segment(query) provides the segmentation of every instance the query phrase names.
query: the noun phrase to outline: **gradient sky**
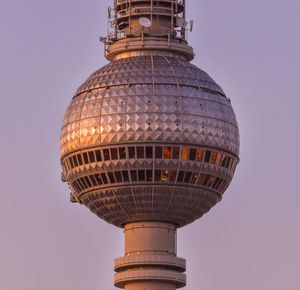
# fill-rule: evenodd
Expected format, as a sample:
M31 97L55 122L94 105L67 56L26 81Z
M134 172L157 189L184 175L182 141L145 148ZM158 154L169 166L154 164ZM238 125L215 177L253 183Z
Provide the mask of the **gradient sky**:
M187 0L187 17L194 20L194 31L188 38L196 53L195 64L209 73L223 88L232 101L240 127L241 139L241 160L234 179L222 202L203 218L180 230L178 236L178 255L187 259L188 290L300 290L300 193L299 186L300 112L300 71L299 0ZM0 228L0 290L113 290L113 259L123 255L123 232L100 220L82 206L70 204L67 185L60 182L59 147L60 128L65 110L77 87L94 71L106 63L98 37L106 34L106 8L113 0L13 0L2 1L0 12L0 44L1 123L2 131L0 172L1 177Z

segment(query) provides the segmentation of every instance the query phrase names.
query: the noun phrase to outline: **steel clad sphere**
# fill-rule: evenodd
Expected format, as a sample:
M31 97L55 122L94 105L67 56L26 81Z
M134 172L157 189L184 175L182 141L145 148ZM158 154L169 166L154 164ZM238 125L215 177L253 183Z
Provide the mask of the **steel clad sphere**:
M213 207L221 198L232 179L239 157L239 134L237 122L230 101L219 86L206 73L184 59L161 55L149 56L144 55L115 60L92 74L76 92L65 114L61 132L61 161L63 169L63 177L70 186L72 200L83 204L98 216L108 222L120 227L130 222L141 221L160 221L169 222L181 227L199 218Z

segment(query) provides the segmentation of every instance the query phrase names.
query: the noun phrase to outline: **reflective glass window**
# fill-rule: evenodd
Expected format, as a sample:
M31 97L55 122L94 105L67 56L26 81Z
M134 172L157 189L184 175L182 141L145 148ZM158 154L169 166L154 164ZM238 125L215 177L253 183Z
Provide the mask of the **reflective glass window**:
M204 162L209 163L210 161L211 151L206 150L204 160Z
M94 153L93 151L89 151L88 153L89 157L91 163L95 162L95 158Z
M172 155L172 159L179 159L180 149L179 147L173 147Z
M181 157L182 160L188 160L188 155L189 149L187 148L182 148Z
M110 156L109 151L108 149L103 149L103 156L105 161L106 161L110 160Z
M211 177L210 175L205 175L203 182L203 185L207 185L207 184L209 181Z
M146 170L146 179L147 181L152 182L152 170Z
M82 179L78 179L77 181L81 188L81 190L84 190L85 188L85 186L81 180Z
M126 159L126 151L125 147L120 147L119 150L119 158L122 159Z
M225 182L226 181L222 180L218 187L218 190L221 191L222 191L222 188Z
M155 158L158 159L162 159L162 147L161 146L157 146L156 148L155 146Z
M93 185L93 186L97 186L97 182L94 176L92 175L89 176L89 177Z
M135 159L135 147L128 147L129 159Z
M76 187L79 193L81 190L82 190L80 186L80 183L79 183L76 181L74 182Z
M192 177L192 172L187 172L185 173L184 182L186 183L190 183L191 175Z
M75 155L71 158L73 158L74 166L77 167L78 165L77 159Z
M192 148L190 149L189 160L194 161L196 157L196 152L198 151L194 148Z
M155 181L161 181L161 170L155 170Z
M92 185L88 177L84 177L84 179L90 188L91 186L92 188Z
M78 154L77 157L79 165L83 165L81 154Z
M137 175L136 170L131 170L130 173L131 177L131 181L134 182L138 181L137 180Z
M122 178L121 173L120 171L115 171L114 174L115 172L115 177L117 182L120 183L122 182Z
M202 185L203 183L203 179L204 181L205 174L200 174L200 175L197 182L198 185Z
M145 181L145 171L143 170L138 170L138 175L139 181Z
M62 164L65 170L65 171L69 170L69 168L67 160Z
M144 157L144 147L142 146L138 146L137 149L137 158L139 159L143 159Z
M102 185L102 180L99 174L95 174L94 176L96 180L98 185Z
M101 154L100 150L97 150L95 151L96 157L97 162L101 162L102 161Z
M198 149L197 154L197 161L202 161L204 153L204 150L202 149Z
M161 180L165 182L169 181L169 172L170 174L169 170L162 170L162 176Z
M85 178L80 178L80 180L83 185L84 189L88 188L88 185L84 179Z
M183 182L184 175L184 171L179 171L177 181L178 182L180 183Z
M153 147L151 146L147 146L146 149L146 158L151 159L153 158Z
M89 163L87 152L84 152L83 155L84 163L87 164Z
M127 171L122 171L122 174L124 182L129 182L129 176Z
M195 173L195 171L192 175L192 177L190 183L195 184L196 181L198 177L198 173Z
M169 147L165 146L164 149L164 159L171 159L171 147Z
M117 148L111 148L110 151L111 155L111 159L113 160L117 160L118 159Z
M175 182L176 180L177 171L176 170L172 170L171 172L170 170L170 180L171 182Z
M102 180L104 184L108 184L108 181L105 173L101 173Z
M220 165L221 159L222 154L220 153L217 154L216 163L218 165Z
M221 166L224 167L225 167L226 162L227 158L227 156L228 155L224 154L223 153Z
M74 168L74 164L72 158L69 158L69 163L70 161L71 168Z
M218 183L219 183L221 179L218 177L217 177L214 182L212 186L212 188L216 189L218 185Z
M109 178L111 183L115 183L115 178L113 174L113 172L107 172Z
M208 182L207 186L211 186L213 183L215 179L215 177L211 176Z
M217 152L212 152L210 162L211 164L215 164L216 162L217 156Z
M228 156L227 157L227 158L225 166L227 168L229 168L230 164L232 158Z

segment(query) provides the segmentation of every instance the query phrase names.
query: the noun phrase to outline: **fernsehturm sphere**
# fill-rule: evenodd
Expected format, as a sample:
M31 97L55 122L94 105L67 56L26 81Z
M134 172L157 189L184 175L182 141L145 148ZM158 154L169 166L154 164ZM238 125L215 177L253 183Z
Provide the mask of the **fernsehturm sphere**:
M115 260L115 286L129 290L175 290L186 285L185 260L176 256L176 230L200 218L219 202L232 179L239 160L239 130L230 100L221 88L207 73L190 63L194 56L193 50L186 40L187 31L192 29L192 23L185 20L185 1L173 0L115 0L113 8L108 9L110 30L106 38L101 38L105 47L105 56L110 62L95 72L79 87L66 111L61 132L61 149L62 179L68 183L71 191L71 201L85 205L100 218L125 230L125 256Z

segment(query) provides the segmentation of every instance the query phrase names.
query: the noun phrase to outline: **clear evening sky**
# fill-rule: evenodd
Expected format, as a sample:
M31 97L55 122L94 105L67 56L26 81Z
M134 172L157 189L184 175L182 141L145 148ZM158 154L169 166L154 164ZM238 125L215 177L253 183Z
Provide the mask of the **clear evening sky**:
M187 17L194 20L194 32L188 36L196 54L195 64L209 73L223 88L232 101L240 127L241 139L241 160L232 183L220 204L204 217L191 225L178 231L178 255L187 259L188 290L300 290L300 193L299 186L300 112L300 71L299 0L187 0ZM67 185L60 182L59 147L60 128L64 113L76 89L91 73L105 64L102 45L97 38L106 34L106 8L113 0L13 0L1 2L0 27L1 139L0 266L0 290L113 290L113 259L123 255L123 232L100 220L82 206L70 204Z

